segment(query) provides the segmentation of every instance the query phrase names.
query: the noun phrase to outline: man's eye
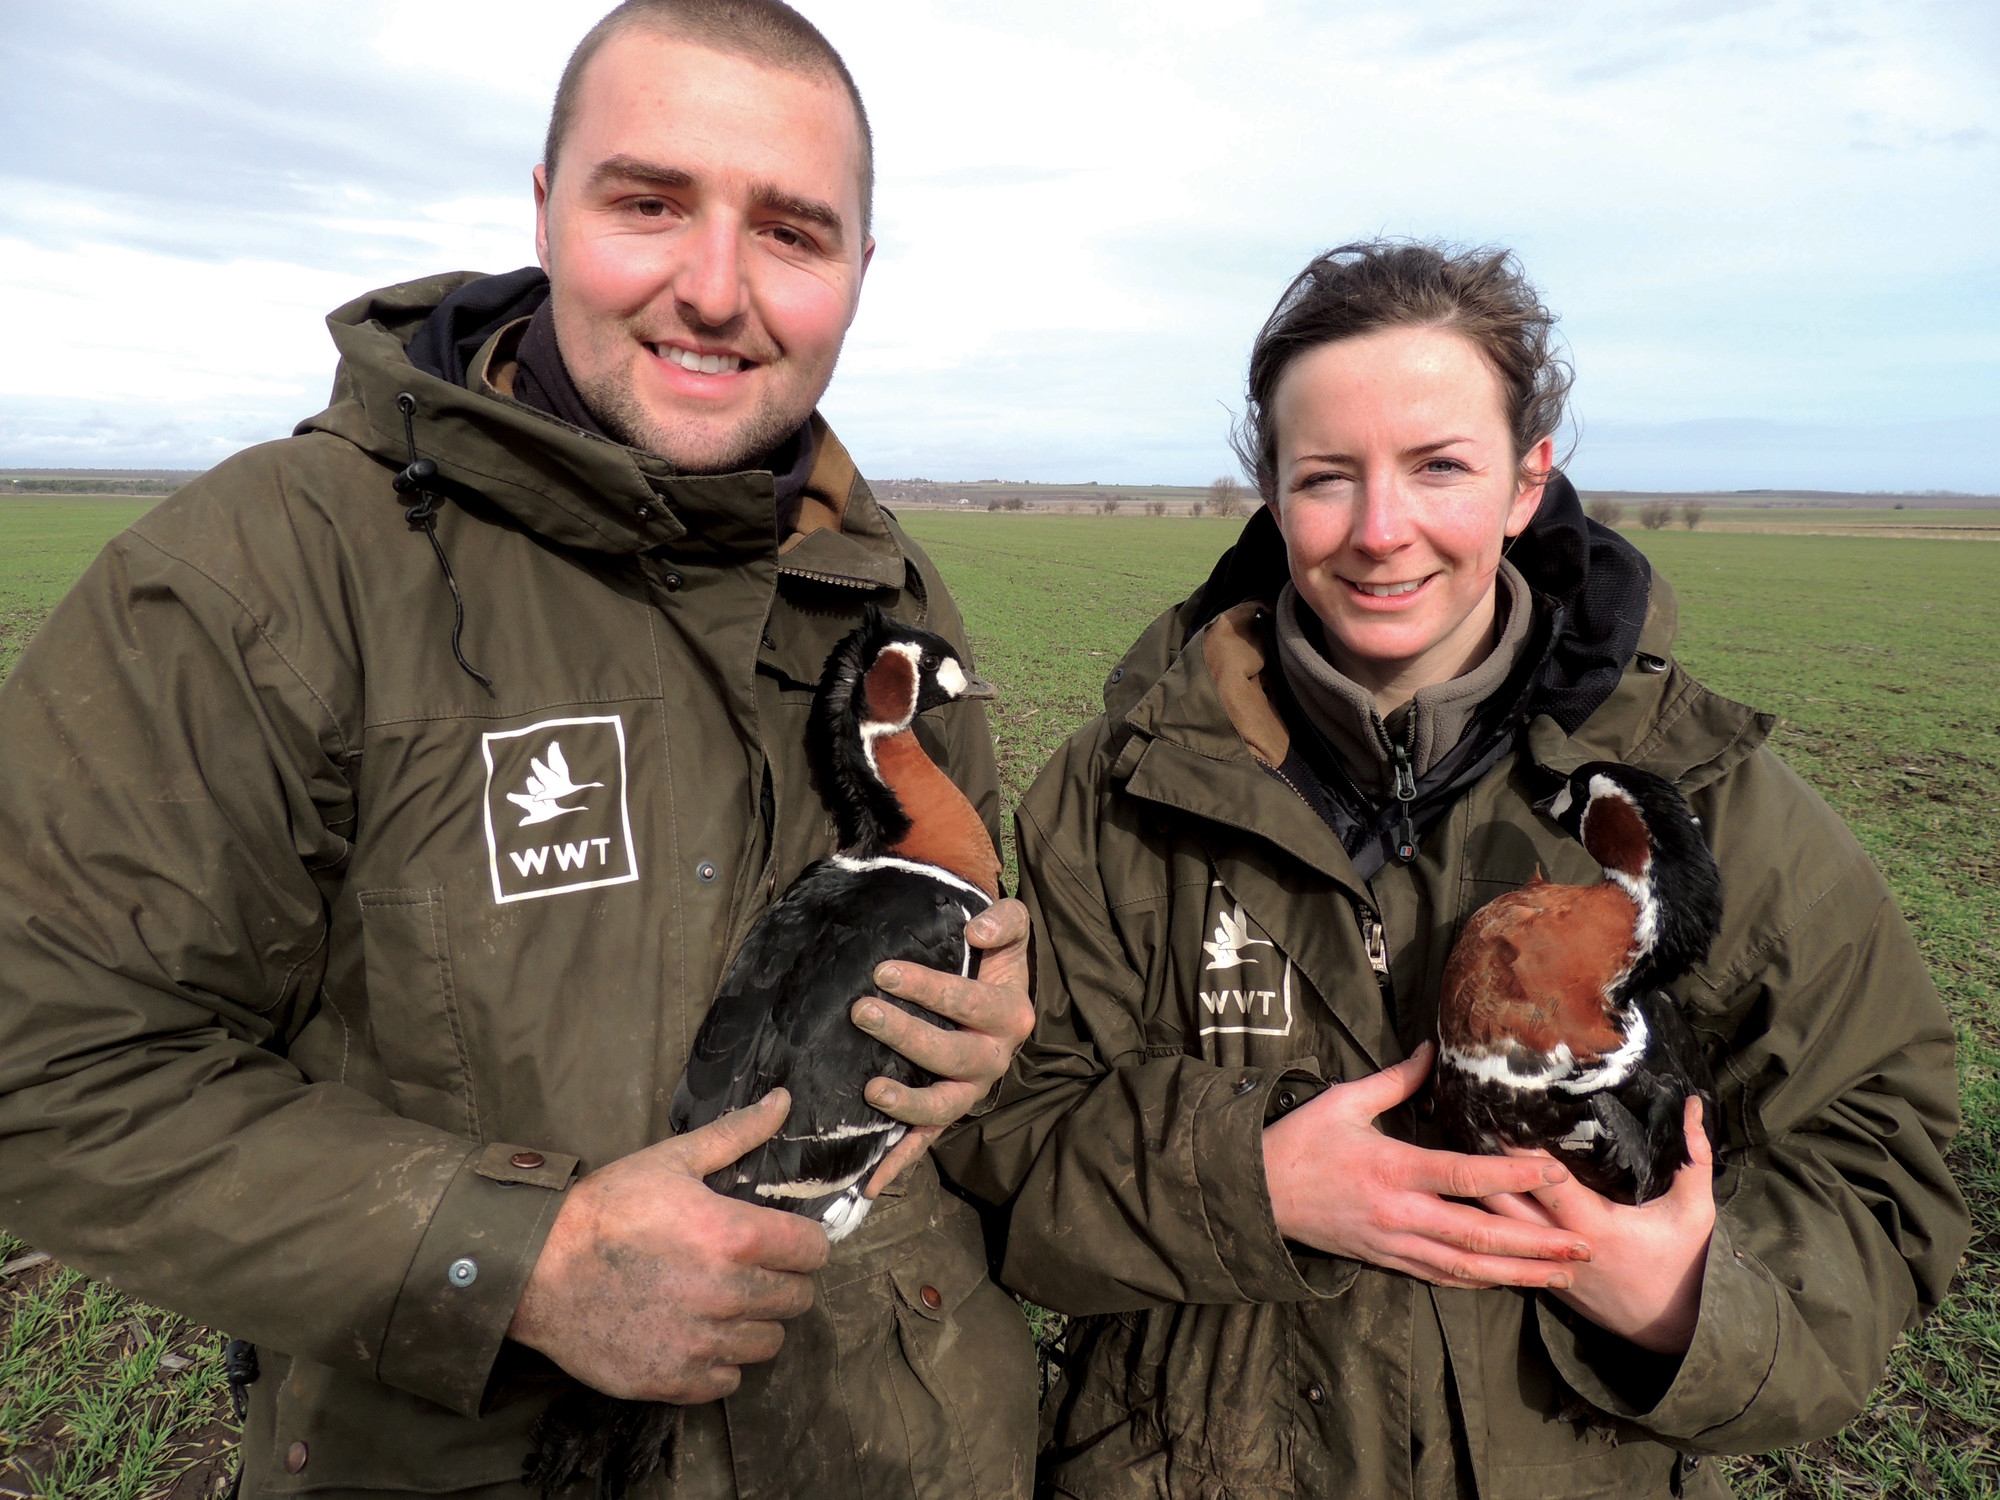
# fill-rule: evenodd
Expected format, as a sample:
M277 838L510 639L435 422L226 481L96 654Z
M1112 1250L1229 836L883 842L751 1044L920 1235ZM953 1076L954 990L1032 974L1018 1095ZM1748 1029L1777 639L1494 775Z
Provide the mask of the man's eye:
M772 231L772 237L787 246L795 248L803 246L807 243L803 235L790 226L776 226Z
M633 206L638 213L647 217L659 217L665 214L666 206L663 201L655 199L643 199L634 201Z

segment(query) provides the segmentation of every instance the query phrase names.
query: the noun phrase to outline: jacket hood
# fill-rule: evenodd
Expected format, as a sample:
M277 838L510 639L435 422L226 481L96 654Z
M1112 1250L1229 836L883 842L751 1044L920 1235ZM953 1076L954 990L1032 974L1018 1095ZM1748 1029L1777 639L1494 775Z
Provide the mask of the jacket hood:
M757 552L779 545L774 478L767 469L720 475L680 475L653 455L581 430L504 394L494 383L533 311L547 296L547 278L535 267L499 276L449 272L367 293L329 314L327 325L341 356L329 407L295 429L339 436L397 471L420 455L438 465L438 491L463 501L477 497L553 543L602 553L629 554L674 545ZM845 449L815 413L816 455L796 529L780 546L787 570L865 588L902 587L906 560ZM406 394L414 405L408 429L398 398Z

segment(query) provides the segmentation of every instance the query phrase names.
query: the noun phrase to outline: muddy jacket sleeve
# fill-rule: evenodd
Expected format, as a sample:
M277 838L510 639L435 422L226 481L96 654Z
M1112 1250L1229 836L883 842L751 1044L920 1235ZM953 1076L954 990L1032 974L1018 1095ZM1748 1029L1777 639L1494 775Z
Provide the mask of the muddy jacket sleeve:
M1168 1304L1285 1301L1315 1296L1277 1231L1263 1170L1262 1133L1281 1072L1219 1066L1183 1053L1149 1056L1140 1018L1145 1000L1144 957L1130 953L1110 922L1092 843L1097 817L1086 808L1101 784L1091 765L1104 757L1087 741L1073 744L1046 769L1017 814L1021 891L1033 918L1037 1021L991 1113L942 1147L946 1164L963 1186L998 1203L1013 1198L1003 1279L1009 1287L1044 1305L1077 1316Z
M355 729L321 669L285 649L287 611L338 621L339 601L301 581L293 599L246 601L226 570L172 556L173 542L129 532L111 545L48 620L0 691L0 1103L0 1224L95 1276L232 1333L472 1412L575 1161L550 1151L534 1171L512 1164L519 1147L488 1145L401 1118L378 1100L338 1082L309 1082L284 1054L315 1004L326 959L327 914L355 829L348 773Z
M1699 1029L1732 1035L1717 1073L1728 1148L1716 1181L1718 1215L1693 1345L1681 1361L1653 1369L1647 1356L1544 1301L1539 1311L1543 1340L1563 1379L1593 1404L1685 1449L1751 1453L1832 1433L1863 1410L1895 1338L1940 1301L1967 1241L1970 1220L1943 1162L1943 1147L1959 1126L1951 1028L1911 934L1880 874L1837 817L1766 749L1696 799L1724 873L1727 914L1715 957L1697 970L1689 1007Z

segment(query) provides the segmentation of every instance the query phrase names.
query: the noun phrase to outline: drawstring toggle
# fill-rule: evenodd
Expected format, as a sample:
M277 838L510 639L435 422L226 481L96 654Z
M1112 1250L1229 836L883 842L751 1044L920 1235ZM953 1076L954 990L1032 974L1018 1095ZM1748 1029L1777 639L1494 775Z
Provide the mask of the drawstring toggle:
M415 397L405 391L396 397L396 405L403 416L409 463L392 479L392 487L399 495L417 497L404 511L410 528L425 533L439 562L454 602L455 617L451 640L452 651L458 666L490 692L493 680L469 663L460 646L465 616L462 595L436 529L439 505L428 486L437 479L439 471L434 461L418 456L414 436Z

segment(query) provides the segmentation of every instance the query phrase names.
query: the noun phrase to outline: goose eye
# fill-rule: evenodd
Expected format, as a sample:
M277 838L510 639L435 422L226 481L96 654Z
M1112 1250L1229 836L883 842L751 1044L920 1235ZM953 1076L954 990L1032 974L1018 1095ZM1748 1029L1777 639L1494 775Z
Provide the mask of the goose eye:
M922 670L929 672L935 672L942 662L940 658L936 653L927 652L922 655L921 664Z

